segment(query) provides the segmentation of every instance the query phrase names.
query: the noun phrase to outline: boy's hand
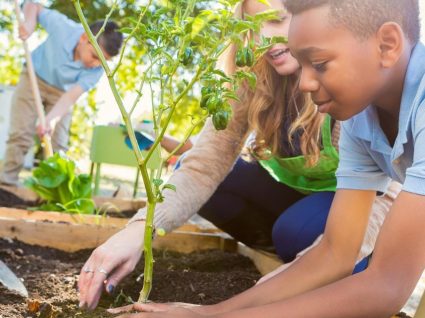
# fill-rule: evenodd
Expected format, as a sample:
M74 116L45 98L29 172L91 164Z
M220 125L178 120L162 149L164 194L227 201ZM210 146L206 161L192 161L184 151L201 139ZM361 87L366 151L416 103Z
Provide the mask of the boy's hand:
M25 22L19 25L19 35L20 39L24 41L28 39L31 36L35 29L35 23Z
M50 135L52 130L51 125L49 121L46 121L45 127L40 124L37 125L36 130L38 136L41 140L46 134Z
M116 318L145 317L172 317L197 318L209 315L196 309L204 307L199 305L184 303L174 303L162 304L148 303L146 304L136 303L134 304L118 308L108 309L107 311L112 314L124 314ZM139 314L135 313L131 314L129 313L134 311L143 313Z

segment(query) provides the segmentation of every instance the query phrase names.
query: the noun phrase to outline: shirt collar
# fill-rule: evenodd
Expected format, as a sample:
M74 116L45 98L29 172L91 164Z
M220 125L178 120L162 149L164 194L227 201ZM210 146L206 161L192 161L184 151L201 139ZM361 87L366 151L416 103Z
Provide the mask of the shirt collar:
M420 41L412 51L404 82L403 91L400 108L399 121L399 132L397 137L397 141L403 144L407 142L407 133L409 128L410 116L415 102L420 84L425 75L425 47Z

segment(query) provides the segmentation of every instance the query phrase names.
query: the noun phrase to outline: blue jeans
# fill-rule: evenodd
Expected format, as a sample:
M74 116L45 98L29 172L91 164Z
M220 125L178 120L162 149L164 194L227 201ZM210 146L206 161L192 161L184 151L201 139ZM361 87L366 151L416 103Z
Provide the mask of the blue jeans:
M283 184L276 181L256 162L247 162L242 159L238 159L233 169L217 189L213 195L200 210L199 214L238 240L249 246L270 251L275 251L284 262L291 262L298 253L313 244L317 237L323 233L333 198L335 192L321 192L305 195ZM367 267L368 259L363 259L356 267L355 272L359 272Z

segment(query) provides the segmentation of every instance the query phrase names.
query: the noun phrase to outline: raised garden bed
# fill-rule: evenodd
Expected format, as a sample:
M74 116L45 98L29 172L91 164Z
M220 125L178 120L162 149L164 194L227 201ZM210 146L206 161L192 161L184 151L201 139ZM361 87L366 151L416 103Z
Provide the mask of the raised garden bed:
M143 263L120 287L124 291L119 298L120 290L113 296L104 297L99 308L93 313L83 313L77 309L78 298L75 288L78 274L90 251L128 223L126 218L103 216L72 215L64 213L35 211L2 207L0 211L0 237L8 239L0 240L0 257L22 278L29 291L31 299L30 306L22 297L1 287L0 292L0 318L12 317L106 317L105 308L125 302L125 295L136 299L142 282L136 282L137 278L142 272ZM155 281L151 299L158 301L181 301L207 304L223 300L252 286L261 275L254 264L249 258L253 259L264 274L280 264L274 259L243 246L215 228L201 228L195 224L186 224L172 233L156 239L153 246L157 249L155 268ZM128 211L134 200L121 200L112 202L116 206L125 207ZM139 203L136 209L141 207L143 203ZM106 204L104 199L100 204Z

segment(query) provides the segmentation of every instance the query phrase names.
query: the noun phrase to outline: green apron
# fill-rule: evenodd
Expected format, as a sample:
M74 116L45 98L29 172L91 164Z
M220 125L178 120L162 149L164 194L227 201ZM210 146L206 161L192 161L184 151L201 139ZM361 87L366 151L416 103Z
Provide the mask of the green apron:
M322 136L323 150L321 150L319 160L315 166L309 167L306 166L306 161L304 156L300 156L285 158L274 157L268 160L259 160L260 165L267 170L274 179L304 194L309 194L314 192L331 191L336 191L336 179L335 172L337 168L339 160L339 156L337 150L332 146L331 125L331 118L327 115L322 126Z

